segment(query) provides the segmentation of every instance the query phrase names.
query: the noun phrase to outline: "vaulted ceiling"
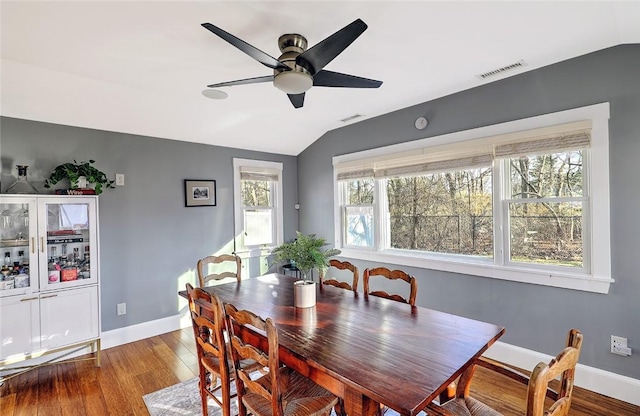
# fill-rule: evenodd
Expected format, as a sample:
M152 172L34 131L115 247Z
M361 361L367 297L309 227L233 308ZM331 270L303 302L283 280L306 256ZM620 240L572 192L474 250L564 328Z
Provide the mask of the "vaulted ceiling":
M1 115L140 135L296 155L326 132L345 125L618 44L640 42L640 2L557 1L471 2L329 1L108 1L1 1ZM359 17L369 28L351 45L327 65L325 69L384 81L379 89L360 89L313 87L306 94L304 107L295 109L285 94L269 83L216 88L228 94L226 99L209 99L202 94L208 84L274 74L273 71L202 27L201 23L210 22L272 56L279 57L278 36L287 33L303 34L311 47ZM526 65L483 80L476 76L521 61ZM359 114L351 121L340 121Z

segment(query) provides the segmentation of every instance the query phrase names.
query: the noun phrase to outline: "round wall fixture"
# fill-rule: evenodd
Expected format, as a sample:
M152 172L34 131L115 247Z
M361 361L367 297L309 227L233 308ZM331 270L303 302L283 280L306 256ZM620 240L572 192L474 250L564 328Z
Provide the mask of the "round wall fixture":
M428 123L428 120L424 117L418 117L415 121L415 127L420 130L421 130L427 127Z

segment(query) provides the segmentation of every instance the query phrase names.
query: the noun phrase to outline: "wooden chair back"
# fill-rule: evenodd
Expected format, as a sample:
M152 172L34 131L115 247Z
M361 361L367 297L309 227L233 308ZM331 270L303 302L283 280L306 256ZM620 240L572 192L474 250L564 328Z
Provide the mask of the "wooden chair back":
M415 307L415 303L417 294L417 281L414 277L401 270L393 270L383 267L376 267L378 268L365 269L363 276L364 288L364 293L370 295L381 297L409 304ZM385 291L379 290L370 290L370 280L372 276L382 276L391 280L402 280L408 283L410 287L408 299L398 294L390 294Z
M576 329L572 329L568 332L566 346L555 358L548 363L541 362L534 369L530 377L500 362L482 357L459 378L454 399L446 403L441 407L431 403L426 407L429 414L440 416L469 416L494 415L498 413L478 400L470 397L470 385L476 366L481 366L517 381L528 386L526 416L568 416L570 407L575 375L575 370L581 349L583 338L582 333ZM560 376L560 389L556 392L550 388L550 382ZM552 404L545 410L545 398L553 400Z
M527 416L540 416L544 415L553 416L567 416L571 405L571 400L575 376L575 369L578 361L583 339L582 333L575 329L571 329L567 336L566 347L554 358L547 364L541 362L534 368L528 385L527 400ZM558 377L560 375L560 387L553 404L545 413L545 409L544 404L550 382Z
M327 276L329 275L329 271L332 267L339 270L346 270L351 271L352 275L353 275L351 284L343 281L339 281L334 278L325 279L321 274L321 282L326 285L331 285L340 288L350 290L357 292L358 285L359 279L359 275L358 268L350 262L346 261L341 261L333 259L329 261L329 269L327 269Z
M328 416L333 406L337 404L338 398L305 377L287 367L281 366L279 358L279 343L276 325L270 318L264 319L247 310L238 310L234 305L228 304L225 307L230 338L231 351L237 373L236 380L238 398L239 416L245 416L249 413L255 416ZM250 360L258 363L263 368L260 374L243 369L239 363L244 360ZM266 344L262 342L263 338L254 334L248 336L249 342L244 342L241 335L243 331L254 331L266 335ZM264 374L264 368L268 368L268 373Z
M199 260L197 263L197 269L200 287L205 287L208 282L224 279L230 277L235 277L239 283L241 280L241 258L238 256L230 254L224 254L216 256L208 256ZM209 273L209 265L211 264L218 265L225 262L234 263L235 267L232 266L233 270L219 273Z
M192 322L196 344L199 372L199 389L202 401L203 415L208 415L207 398L211 397L219 404L223 411L223 416L230 416L230 400L232 396L230 390L230 381L234 378L229 366L227 346L224 338L225 318L222 304L216 296L207 292L200 288L195 288L188 282L186 285ZM221 389L221 400L214 393Z
M226 304L226 309L230 338L231 351L235 364L243 360L253 360L268 369L268 374L264 376L269 378L268 386L261 382L262 378L254 380L249 372L238 367L236 381L239 400L240 416L246 414L246 407L241 404L243 395L252 394L257 394L271 404L272 415L283 415L281 385L278 381L278 371L280 366L279 357L279 344L277 331L274 323L270 318L264 319L247 310L237 310L232 304ZM248 343L244 343L236 331L241 327L252 327L266 334L268 342L268 347L266 351Z

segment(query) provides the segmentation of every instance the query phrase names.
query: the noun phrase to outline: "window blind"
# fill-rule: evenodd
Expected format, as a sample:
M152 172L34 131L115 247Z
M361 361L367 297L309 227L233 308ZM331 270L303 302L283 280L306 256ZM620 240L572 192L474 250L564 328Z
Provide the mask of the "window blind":
M354 168L350 169L346 168L341 171L337 171L337 180L342 181L362 179L369 179L374 177L374 168Z
M538 154L556 151L562 151L586 148L590 147L590 130L581 130L551 135L549 136L528 141L502 144L495 147L495 158L501 158Z
M268 181L278 181L279 177L280 171L275 169L256 167L240 167L240 179L243 180Z
M404 150L386 153L384 148L374 149L376 155L334 163L337 181L343 181L371 178L382 178L407 175L424 174L474 168L491 167L494 158L502 158L556 151L573 150L590 147L591 137L591 120L584 120L564 124L514 132L445 144L407 149L408 144L403 144Z
M405 166L401 166L383 169L375 170L375 178L388 177L392 177L417 174L426 174L451 171L465 169L471 169L485 167L489 167L492 165L493 157L491 154L484 154L475 156L453 159L428 162Z

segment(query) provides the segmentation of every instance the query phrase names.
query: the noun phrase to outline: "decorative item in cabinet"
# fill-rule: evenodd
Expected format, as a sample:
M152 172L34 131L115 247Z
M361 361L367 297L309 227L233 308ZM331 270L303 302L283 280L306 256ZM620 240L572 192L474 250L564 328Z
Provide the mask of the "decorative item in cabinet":
M12 239L14 238L10 239L6 239L0 240L0 247L13 247L28 246L28 240L24 238L18 239L19 238Z

